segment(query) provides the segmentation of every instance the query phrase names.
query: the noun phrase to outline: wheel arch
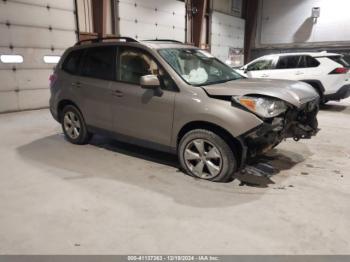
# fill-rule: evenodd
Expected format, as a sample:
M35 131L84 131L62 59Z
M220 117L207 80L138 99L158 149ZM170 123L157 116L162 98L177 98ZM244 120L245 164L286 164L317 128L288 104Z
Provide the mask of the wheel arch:
M62 113L64 108L69 105L75 106L79 111L82 115L81 111L77 105L77 104L72 101L68 99L64 99L60 101L57 106L58 120L61 124L62 117Z
M319 95L321 99L324 97L325 88L324 87L320 80L305 79L307 80L301 80L301 82L304 82L310 85L314 88L315 88Z
M225 140L231 149L234 154L236 158L238 167L241 167L243 163L245 158L244 155L244 146L240 140L232 135L231 133L224 128L213 123L204 121L193 121L184 125L180 130L177 135L176 145L179 146L179 143L184 135L190 131L197 129L203 129L211 131L215 133Z

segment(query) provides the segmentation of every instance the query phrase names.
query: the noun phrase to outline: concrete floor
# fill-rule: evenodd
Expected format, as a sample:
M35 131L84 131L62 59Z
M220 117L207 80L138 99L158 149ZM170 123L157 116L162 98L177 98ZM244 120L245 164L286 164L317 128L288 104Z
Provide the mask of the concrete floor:
M334 103L325 107L319 114L321 133L312 140L299 142L287 141L263 159L281 171L270 179L260 179L260 187L239 186L239 180L226 184L218 184L197 180L187 176L178 171L176 158L165 154L123 144L100 137L94 139L91 146L75 146L65 141L59 126L51 117L48 110L32 111L0 115L0 254L200 254L350 254L350 138L350 99L341 103Z

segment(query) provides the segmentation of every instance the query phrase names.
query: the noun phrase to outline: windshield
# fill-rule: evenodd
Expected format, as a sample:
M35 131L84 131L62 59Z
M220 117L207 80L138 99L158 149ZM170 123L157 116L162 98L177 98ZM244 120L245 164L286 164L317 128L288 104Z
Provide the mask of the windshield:
M162 49L158 51L160 54L166 61L176 72L179 75L189 84L194 85L208 85L217 83L221 83L238 79L243 77L231 68L225 64L220 61L209 53L205 51L198 49Z

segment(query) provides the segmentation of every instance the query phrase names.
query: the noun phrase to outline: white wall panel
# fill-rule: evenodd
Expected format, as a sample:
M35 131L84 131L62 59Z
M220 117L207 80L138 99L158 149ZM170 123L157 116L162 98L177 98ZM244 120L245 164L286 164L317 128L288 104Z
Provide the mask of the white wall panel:
M35 5L43 7L47 7L48 6L51 8L56 9L60 9L74 11L74 1L60 0L16 0L16 2L29 5L31 6ZM12 0L6 0L9 2Z
M6 91L12 91L16 90L17 86L16 81L16 76L13 72L12 75L10 70L0 70L0 80L1 78L0 86L0 97L2 93L1 92Z
M49 90L49 77L55 64L48 64L44 62L43 57L47 55L54 55L61 56L64 50L75 43L77 39L76 34L76 24L74 12L74 0L9 0L0 2L0 55L21 55L23 58L23 63L4 63L0 62L0 112L40 108L48 106Z
M239 49L243 49L244 47L245 20L240 18L218 12L213 12L211 18L211 53L223 61L226 61L229 57L229 52L230 48Z
M330 42L338 43L345 42L350 42L350 30L348 30L350 21L349 11L350 7L350 0L344 0L285 0L281 1L271 0L262 0L260 3L260 20L259 25L261 33L257 39L257 47L264 46L309 44L310 45L315 43ZM311 17L313 7L321 7L321 14L315 23Z
M17 86L19 90L28 90L43 89L47 89L49 82L49 77L48 77L52 72L52 70L38 69L32 69L34 70L28 69L30 70L17 70L16 75L17 73L16 80L16 86Z
M12 64L10 63L6 64L0 62L0 69L12 69L15 65L16 69L52 69L56 64L46 64L42 58L46 55L54 55L61 56L64 51L63 49L56 49L54 50L42 48L43 49L35 48L18 48L14 47L12 50L6 47L0 48L0 54L15 54L23 56L23 63L19 64Z
M8 23L11 25L19 25L41 27L46 27L46 29L50 26L54 29L62 29L71 30L75 28L75 18L73 14L74 10L49 9L41 7L24 4L17 2L0 2L0 23ZM19 14L31 14L29 15L17 15Z
M15 111L19 110L18 103L18 99L17 92L11 91L3 91L5 92L0 92L0 112Z
M44 48L51 48L52 46L55 48L65 48L73 44L76 40L76 34L74 31L58 30L53 30L51 31L45 28L32 27L20 26L13 26L7 27L6 25L0 24L0 46L5 46L9 47L11 45L15 47L21 47Z
M50 96L50 92L48 88L44 89L28 90L25 90L18 92L18 109L21 110L26 110L36 108L40 108L47 107L49 98Z
M184 2L173 0L164 0L160 1L156 0L137 0L133 1L129 0L120 0L118 6L119 34L123 36L128 36L140 39L153 39L159 38L173 39L185 42L185 6Z

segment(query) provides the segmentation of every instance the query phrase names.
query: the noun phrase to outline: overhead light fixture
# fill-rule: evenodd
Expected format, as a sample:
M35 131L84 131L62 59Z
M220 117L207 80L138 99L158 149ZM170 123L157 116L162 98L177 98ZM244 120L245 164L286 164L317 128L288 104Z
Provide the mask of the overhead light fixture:
M0 61L3 63L23 63L23 56L19 55L0 55Z
M60 56L47 55L43 57L44 62L48 64L57 64L59 62L60 58Z

